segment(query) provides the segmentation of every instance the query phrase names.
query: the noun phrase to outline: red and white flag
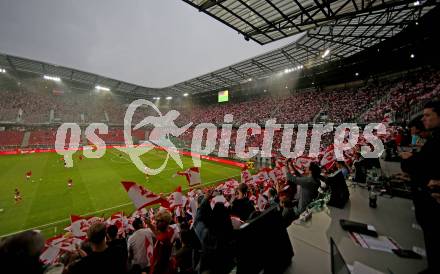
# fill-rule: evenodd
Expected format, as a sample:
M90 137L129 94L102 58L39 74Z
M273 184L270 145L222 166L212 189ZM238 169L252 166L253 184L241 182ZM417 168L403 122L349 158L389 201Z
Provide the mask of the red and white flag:
M200 169L197 167L192 167L182 172L177 172L174 176L178 175L181 176L185 176L188 182L189 186L193 186L201 184Z
M219 184L216 188L216 190L221 191L222 194L225 195L232 195L235 193L235 189L237 188L239 184L238 181L237 181L233 179L229 179L229 180L223 183Z
M87 219L77 215L71 215L70 220L71 218L71 225L64 230L68 231L72 233L74 237L83 238L85 238L87 234L86 232L89 226L87 220Z
M251 179L253 179L251 174L248 169L247 166L244 166L241 172L241 182L243 183L247 183L251 181L253 180Z
M128 224L128 220L126 216L125 217L123 212L118 212L111 215L111 217L105 222L109 225L116 225L116 226L118 229L118 235L126 236L125 235L125 228L126 228Z
M210 202L210 205L212 209L213 209L216 203L220 203L224 204L225 207L229 207L229 205L230 205L226 199L223 195L218 195L214 197L213 197Z
M351 166L355 159L355 156L357 152L357 148L355 147L349 150L343 151L344 159L345 159L345 163L349 166Z
M283 157L285 156L281 156L277 158L276 157L275 163L276 167L281 168L285 167L287 164L287 158Z
M151 222L154 223L155 215L154 209L152 208L150 208L148 212L148 215Z
M60 248L63 240L65 240L64 236L62 235L58 235L60 236L53 237L46 240L45 246L39 258L42 263L47 265L52 264L54 264L58 259L61 253L61 249Z
M91 225L97 222L101 222L104 221L103 218L97 217L89 217L85 218L77 215L71 215L70 220L71 218L71 225L65 228L65 230L71 232L73 236L81 239L85 239L87 234L87 231Z
M138 185L134 182L127 182L123 181L121 183L126 191L127 191L128 195L132 201L136 208L138 210L151 205L156 204L160 204L164 207L169 208L169 202L164 199L161 196L157 195L140 185Z
M287 178L287 169L284 165L283 167L276 167L269 172L269 177L275 182L282 182L280 183L286 182Z
M302 174L305 172L306 168L307 168L311 165L309 164L314 161L314 158L305 156L301 156L297 158L296 158L294 162L294 166L296 170Z
M263 211L268 208L269 204L268 198L263 195L265 194L259 193L258 195L257 202L256 202L258 210L262 212Z
M252 176L253 180L253 184L260 185L262 185L270 179L267 171L265 170L261 170L256 174Z
M328 146L325 151L322 159L321 160L321 166L328 170L329 169L335 164L336 160L335 154L334 151L334 146L333 144L329 146Z
M168 200L170 204L170 209L172 209L178 206L182 206L183 204L183 200L182 189L180 185L168 198Z
M45 246L40 256L40 260L43 264L50 265L56 263L59 259L62 254L66 252L72 252L76 249L76 245L80 245L83 240L73 237L67 237L64 235L60 235L47 239L45 243Z
M176 216L181 216L182 209L187 205L188 199L185 195L182 194L182 190L180 185L176 190L176 191L171 194L168 198L168 203L169 201L170 205L169 209L172 210L174 209L176 214Z
M55 263L59 257L61 253L61 251L60 247L56 246L46 246L43 250L40 256L40 260L43 264L50 265Z

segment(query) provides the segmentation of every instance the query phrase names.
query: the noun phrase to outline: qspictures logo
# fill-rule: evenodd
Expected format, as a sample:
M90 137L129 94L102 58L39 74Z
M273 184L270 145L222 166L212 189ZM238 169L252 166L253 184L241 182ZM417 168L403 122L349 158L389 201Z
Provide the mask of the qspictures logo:
M120 151L127 154L132 162L141 172L151 175L156 175L163 171L171 157L183 169L183 165L179 152L170 137L178 137L194 125L191 145L193 163L195 167L201 167L201 156L213 153L217 145L218 127L211 123L202 123L195 125L191 122L179 128L174 121L181 115L177 110L170 110L164 116L155 104L145 99L134 100L128 107L124 119L124 136L125 146L115 147ZM268 119L265 124L263 133L260 126L255 123L245 123L239 126L236 136L234 151L238 158L245 161L259 154L263 157L272 157L272 153L275 131L283 129L280 154L288 159L292 159L302 156L304 152L309 128L309 124L277 124L275 119ZM334 133L333 145L335 156L338 161L344 161L344 151L351 150L357 145L361 145L361 155L366 158L378 158L382 153L384 148L381 139L377 136L386 135L386 126L382 123L371 123L365 126L361 137L359 127L354 123L347 123L341 124L335 128L333 123L313 124L310 139L309 157L317 157L320 151L322 136L327 133ZM57 129L55 148L57 153L64 156L66 167L73 167L73 160L72 156L79 148L80 144L81 128L77 123L64 123ZM95 132L99 134L108 134L108 126L103 123L92 123L85 130L85 136L92 146L85 146L83 150L84 156L88 158L101 158L106 152L106 143ZM218 144L218 157L228 157L231 145L233 115L227 114L223 118L224 123L220 127L221 132ZM141 160L141 156L153 150L157 146L166 151L167 156L159 168L151 168ZM149 135L149 140L144 141L142 145L134 145L131 131L139 129L148 125L153 126ZM132 128L133 117L136 110L142 106L151 108L158 116L148 116ZM263 134L263 139L261 147L249 147L246 151L246 144L250 136ZM297 128L294 150L291 149L293 134ZM70 143L66 145L65 140L70 129Z

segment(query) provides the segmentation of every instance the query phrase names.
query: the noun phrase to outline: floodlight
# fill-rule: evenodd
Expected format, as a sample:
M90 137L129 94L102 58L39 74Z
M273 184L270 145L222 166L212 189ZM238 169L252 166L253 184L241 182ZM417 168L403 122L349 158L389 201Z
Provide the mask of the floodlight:
M110 91L110 88L105 87L97 85L97 86L94 87L98 90L109 91Z
M54 82L59 82L62 80L58 77L45 75L42 77L47 80L56 81Z

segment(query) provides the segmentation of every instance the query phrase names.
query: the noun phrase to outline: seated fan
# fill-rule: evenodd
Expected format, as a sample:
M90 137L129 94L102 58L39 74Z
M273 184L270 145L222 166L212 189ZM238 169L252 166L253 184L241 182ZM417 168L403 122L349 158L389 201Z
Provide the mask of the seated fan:
M327 205L339 208L344 208L345 204L348 202L350 194L342 172L342 170L339 170L328 177L326 183L329 188L330 188L331 194L330 199Z

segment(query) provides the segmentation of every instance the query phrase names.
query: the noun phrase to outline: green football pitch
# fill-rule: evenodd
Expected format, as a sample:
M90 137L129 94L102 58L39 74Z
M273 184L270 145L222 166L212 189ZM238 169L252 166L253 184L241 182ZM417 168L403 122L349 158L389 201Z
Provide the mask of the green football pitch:
M70 215L99 216L106 217L117 211L123 211L130 215L134 210L133 206L120 182L125 181L135 181L156 194L173 192L179 184L184 190L188 185L184 176L171 176L181 169L171 158L164 171L157 175L151 176L147 180L145 175L136 168L127 155L114 149L108 149L103 157L98 159L78 158L83 152L78 152L73 155L75 165L71 168L65 168L61 156L55 153L46 153L0 156L0 237L13 233L31 228L40 230L47 236L62 233L64 228L70 224ZM202 185L207 185L221 182L228 178L240 176L240 168L207 161L202 161L201 172ZM144 163L152 168L157 168L165 161L166 151L154 150L145 154L141 157ZM193 166L192 158L181 156L185 169ZM16 204L14 198L15 187L19 189L23 200ZM32 173L31 180L26 180L25 173L31 169ZM66 184L70 177L73 181L73 186L70 190Z

